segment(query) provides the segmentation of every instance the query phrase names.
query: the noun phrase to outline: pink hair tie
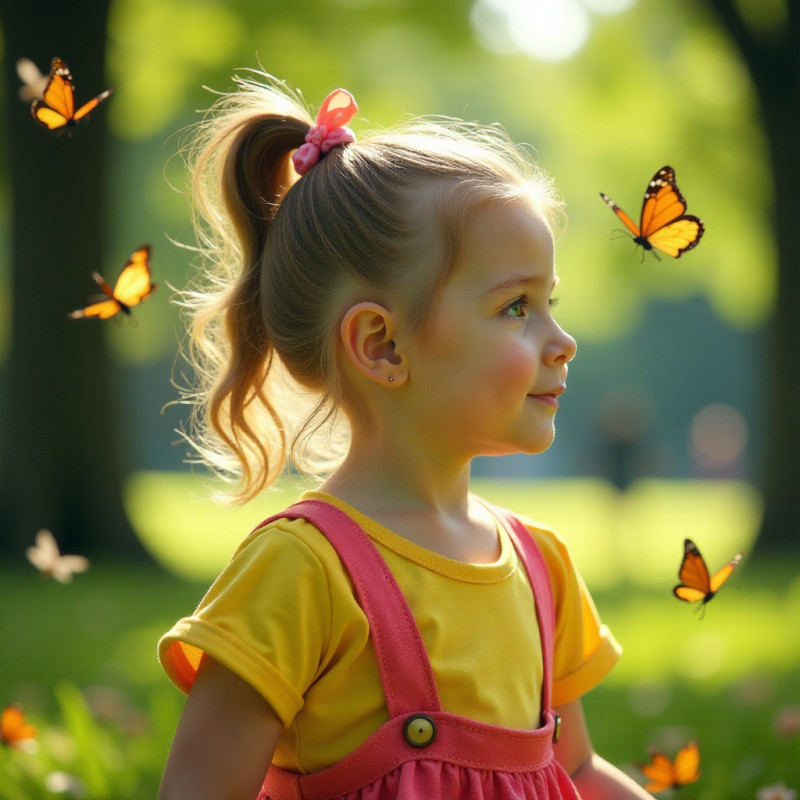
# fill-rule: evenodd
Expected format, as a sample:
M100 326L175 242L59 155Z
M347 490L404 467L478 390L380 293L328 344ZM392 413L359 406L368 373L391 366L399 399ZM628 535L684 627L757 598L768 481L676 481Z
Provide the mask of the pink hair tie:
M357 114L358 108L352 95L344 89L338 89L330 93L321 106L316 118L316 124L310 128L305 138L305 143L293 154L292 159L296 171L302 176L319 161L320 157L334 147L342 144L356 142L355 133L345 125Z

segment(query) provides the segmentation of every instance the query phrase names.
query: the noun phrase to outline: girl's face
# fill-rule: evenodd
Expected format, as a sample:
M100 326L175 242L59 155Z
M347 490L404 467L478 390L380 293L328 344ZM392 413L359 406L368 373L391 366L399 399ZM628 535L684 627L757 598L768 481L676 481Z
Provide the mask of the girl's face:
M545 221L524 200L488 206L478 210L463 242L462 261L437 298L428 326L411 344L406 397L415 420L423 427L421 440L440 451L431 455L459 459L482 455L543 452L552 442L559 396L566 386L567 364L577 352L575 340L559 327L552 315L552 295L555 285L553 237Z

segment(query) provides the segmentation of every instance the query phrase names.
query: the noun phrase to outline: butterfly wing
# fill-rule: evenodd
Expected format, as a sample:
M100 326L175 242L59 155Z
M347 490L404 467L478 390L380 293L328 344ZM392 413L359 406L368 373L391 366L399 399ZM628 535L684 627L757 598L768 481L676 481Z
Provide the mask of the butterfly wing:
M106 319L112 317L123 309L114 299L91 304L81 309L75 310L68 315L70 319L74 319L96 317L100 319Z
M673 257L678 258L685 252L695 247L698 243L705 230L702 221L697 217L690 215L686 215L651 234L647 238L651 246Z
M675 786L675 774L672 762L662 753L655 752L651 756L651 760L649 764L642 765L641 769L643 773L651 781L644 787L647 792L660 792Z
M658 170L649 183L645 194L642 208L640 228L643 236L650 236L655 231L674 221L686 212L686 203L675 182L675 173L673 167L665 166Z
M711 591L711 585L708 570L704 560L695 544L689 539L685 539L684 546L684 556L679 571L679 576L681 583L673 588L674 595L685 602L695 602L699 600L705 601Z
M637 239L640 235L640 229L627 213L617 206L609 196L603 193L599 193L601 197L633 235Z
M56 560L51 571L52 578L60 583L65 584L71 582L73 575L85 572L89 569L90 563L88 559L83 556L75 555L62 555Z
M42 99L44 91L47 85L49 78L47 75L43 75L33 61L27 58L19 58L16 63L16 69L18 76L23 84L19 90L19 98L25 102L29 102Z
M680 750L676 756L673 767L676 786L683 786L698 780L700 776L699 763L700 759L698 743L691 742Z
M90 304L83 308L75 310L68 315L68 319L76 319L88 317L96 317L100 319L106 319L111 317L121 311L123 307L114 297L114 291L111 287L102 277L99 273L93 272L92 277L109 299Z
M149 262L151 249L149 245L144 245L132 254L122 271L113 290L113 297L120 303L128 307L137 305L156 289L156 285L151 282L151 274Z
M653 176L646 191L642 208L640 226L641 236L647 240L651 246L673 257L679 258L681 254L697 245L705 230L702 222L698 217L686 214L687 204L676 184L674 168L665 165Z
M711 592L716 592L729 577L742 558L743 554L739 553L732 558L727 564L713 575L710 580L710 588Z
M27 548L26 553L28 560L40 571L47 574L51 571L53 565L60 555L59 549L55 539L50 531L45 529L42 529L36 533L35 546Z
M74 109L74 88L72 76L66 64L61 59L56 57L52 60L49 78L44 90L41 100L36 100L32 105L32 113L35 119L50 130L62 127L72 120Z
M99 103L106 99L113 91L113 89L108 89L90 100L82 106L74 113L73 120L76 123L96 108Z

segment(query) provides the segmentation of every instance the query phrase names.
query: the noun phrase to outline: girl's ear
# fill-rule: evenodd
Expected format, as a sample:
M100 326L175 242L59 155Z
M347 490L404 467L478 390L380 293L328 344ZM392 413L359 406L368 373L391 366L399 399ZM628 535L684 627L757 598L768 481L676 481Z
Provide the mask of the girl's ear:
M355 368L363 375L374 382L390 387L402 385L408 378L406 359L398 352L394 338L396 334L397 322L394 314L385 307L373 302L362 302L354 305L345 313L340 326L340 336L345 354Z

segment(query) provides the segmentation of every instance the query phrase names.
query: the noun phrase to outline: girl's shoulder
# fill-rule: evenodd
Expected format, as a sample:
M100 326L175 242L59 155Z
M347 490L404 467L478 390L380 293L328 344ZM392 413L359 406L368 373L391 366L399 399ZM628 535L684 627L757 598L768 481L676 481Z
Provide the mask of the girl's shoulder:
M329 568L339 563L336 552L324 534L310 522L302 518L293 519L278 517L258 524L240 544L234 553L231 561L273 561L278 555L283 563L294 561L316 562L321 566Z

